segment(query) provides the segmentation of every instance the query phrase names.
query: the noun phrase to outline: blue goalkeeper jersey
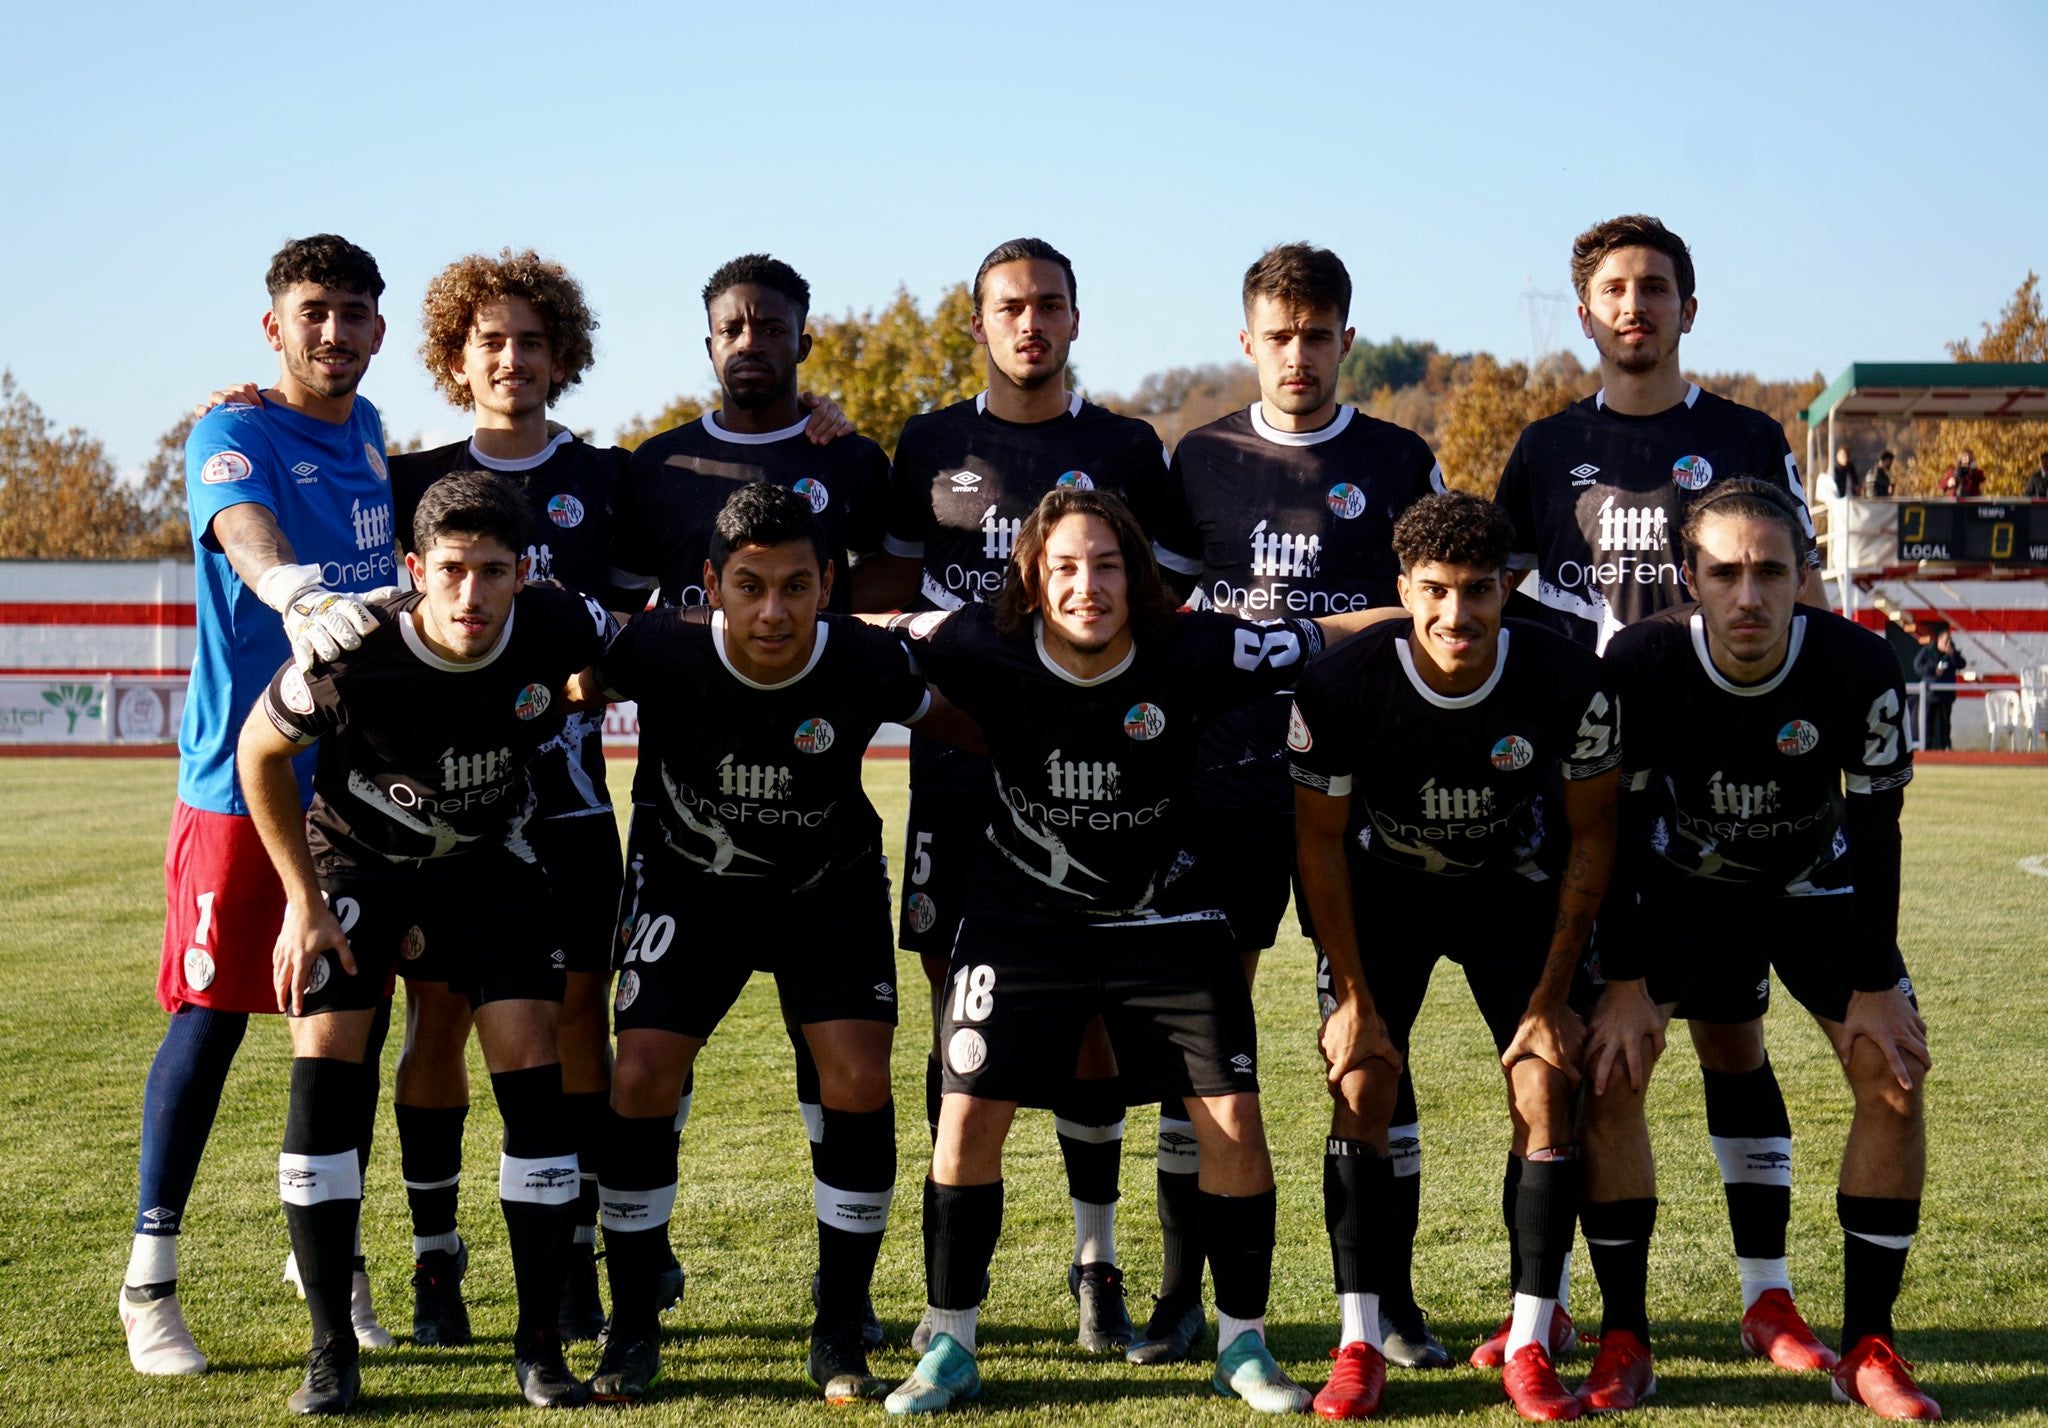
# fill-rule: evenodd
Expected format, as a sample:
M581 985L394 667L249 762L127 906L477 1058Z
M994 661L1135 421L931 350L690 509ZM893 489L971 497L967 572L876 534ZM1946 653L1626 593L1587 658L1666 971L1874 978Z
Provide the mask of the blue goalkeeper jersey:
M242 723L275 672L291 655L281 620L236 573L210 528L215 517L230 506L253 501L270 511L300 564L317 564L329 589L360 592L396 583L393 512L380 417L370 402L357 398L345 423L326 423L273 403L216 407L196 424L186 443L186 491L196 556L196 653L180 730L179 800L197 810L242 815L248 812L237 777L235 751ZM302 801L310 796L311 760L298 760Z

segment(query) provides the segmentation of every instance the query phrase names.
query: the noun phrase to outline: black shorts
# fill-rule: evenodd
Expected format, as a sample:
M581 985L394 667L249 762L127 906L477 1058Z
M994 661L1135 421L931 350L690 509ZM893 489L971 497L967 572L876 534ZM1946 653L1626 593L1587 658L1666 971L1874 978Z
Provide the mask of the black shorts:
M566 958L547 877L541 868L500 850L379 868L344 868L321 874L321 888L349 940L358 972L345 974L334 952L325 953L304 999L305 1013L373 1008L391 995L394 971L424 980L443 981L467 996L473 1007L500 1000L563 1000Z
M896 972L888 927L889 897L881 858L831 873L810 892L790 893L734 879L735 887L706 887L719 881L665 849L656 833L643 842L640 829L654 827L652 818L636 821L620 937L619 972L614 998L614 1031L653 1029L708 1040L756 970L774 975L786 1018L798 1025L837 1020L897 1023Z
M1656 943L1647 950L1646 990L1656 1003L1676 1004L1675 1017L1717 1024L1740 1024L1760 1018L1769 1009L1772 969L1788 991L1813 1016L1838 1023L1845 1017L1853 990L1840 948L1855 935L1852 893L1761 897L1720 884L1700 889L1662 885L1646 889L1627 922ZM1911 999L1913 986L1901 952L1893 946L1889 976ZM1598 976L1597 937L1591 971Z
M897 945L922 957L946 957L953 947L979 856L988 846L987 829L996 806L990 793L938 788L911 791L906 828Z
M1405 1054L1437 960L1447 958L1460 966L1498 1052L1507 1049L1542 975L1555 926L1558 884L1510 875L1490 878L1453 878L1375 870L1361 876L1354 862L1352 884L1359 950L1368 990L1395 1046ZM1326 1018L1334 1007L1328 958L1318 944L1317 984L1320 1013ZM1577 975L1568 1002L1583 1015L1595 995L1589 975Z
M1183 881L1192 890L1198 889L1201 900L1224 911L1240 950L1260 951L1274 946L1283 917L1296 890L1293 818L1265 811L1238 814L1205 804L1198 784L1194 796L1196 811L1189 821L1189 844L1195 858L1193 875ZM1304 902L1298 904L1303 935L1310 936Z
M1219 912L1088 925L1023 923L975 913L963 921L941 993L939 1036L946 1092L1045 1107L1070 1088L1084 1029L1098 1014L1104 1018L1123 1076L1147 1095L1215 1096L1257 1091L1257 1036L1251 998L1228 924Z
M613 963L615 934L619 925L623 867L615 815L608 808L581 814L533 820L525 828L526 839L546 869L557 900L557 919L563 931L567 972L607 974Z

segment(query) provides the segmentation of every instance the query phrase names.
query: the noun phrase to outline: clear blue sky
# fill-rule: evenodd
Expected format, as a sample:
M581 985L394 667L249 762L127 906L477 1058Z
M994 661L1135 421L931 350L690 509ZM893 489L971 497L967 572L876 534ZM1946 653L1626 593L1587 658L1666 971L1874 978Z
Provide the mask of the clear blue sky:
M1523 290L1565 291L1568 241L1586 223L1626 210L1658 213L1693 245L1702 305L1688 364L1793 377L1863 359L1940 358L1944 339L1975 334L2030 269L2048 268L2048 4L2013 3L1618 5L809 5L412 4L14 7L6 24L0 361L56 422L91 429L131 468L190 402L224 380L276 375L258 328L267 258L287 236L334 229L371 249L385 271L390 335L364 386L395 436L461 434L467 423L437 398L417 362L416 306L429 275L462 252L532 244L580 276L602 321L597 368L556 414L600 434L710 382L697 287L729 255L764 248L797 264L826 311L884 303L900 281L927 303L1002 238L1039 233L1077 262L1084 327L1074 355L1090 388L1123 391L1165 366L1234 360L1240 273L1266 244L1302 236L1337 249L1354 274L1357 330L1523 357L1532 344ZM1586 350L1567 309L1559 311L1556 342Z

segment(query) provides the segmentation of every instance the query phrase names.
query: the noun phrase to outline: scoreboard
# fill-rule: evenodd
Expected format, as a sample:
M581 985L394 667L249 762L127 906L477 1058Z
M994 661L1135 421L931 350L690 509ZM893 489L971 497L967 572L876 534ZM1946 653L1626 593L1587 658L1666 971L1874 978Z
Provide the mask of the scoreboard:
M2048 568L2048 501L2018 501L2009 502L1969 501L1902 502L1898 508L1898 556L1899 560Z

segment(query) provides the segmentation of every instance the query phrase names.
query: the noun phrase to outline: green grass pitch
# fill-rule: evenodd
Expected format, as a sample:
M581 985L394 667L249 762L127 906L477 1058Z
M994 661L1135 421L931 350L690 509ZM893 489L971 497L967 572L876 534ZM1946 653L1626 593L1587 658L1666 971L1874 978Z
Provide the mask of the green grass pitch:
M141 1087L163 1023L152 993L162 915L160 863L175 781L170 761L6 761L0 771L0 1423L263 1423L279 1420L306 1342L304 1312L278 1276L287 1246L273 1178L285 1107L287 1041L275 1021L251 1025L208 1153L182 1240L183 1303L213 1370L198 1380L144 1380L128 1370L114 1306L130 1237ZM2048 1095L2048 881L2018 865L2048 851L2048 770L1926 768L1908 792L1903 940L1932 1032L1931 1184L1900 1311L1901 1345L1953 1421L2048 1422L2048 1157L2041 1126ZM827 1410L801 1376L813 1242L807 1157L771 989L758 978L701 1059L694 1117L685 1136L674 1240L691 1279L667 1346L665 1379L636 1418L653 1422L842 1422L878 1409ZM986 1390L968 1422L1188 1424L1245 1421L1244 1408L1209 1397L1204 1367L1134 1370L1075 1350L1063 1272L1072 1246L1069 1213L1049 1116L1025 1112L1010 1142L1006 1226L983 1324ZM1680 1033L1651 1100L1663 1202L1651 1276L1661 1393L1642 1421L1676 1424L1846 1424L1862 1414L1830 1404L1824 1378L1786 1376L1743 1357L1736 1344L1737 1282L1693 1064ZM1426 1156L1417 1288L1445 1340L1461 1352L1504 1311L1506 1268L1497 1183L1507 1135L1500 1079L1462 979L1440 973L1414 1040ZM1280 1239L1270 1320L1275 1351L1302 1382L1320 1382L1335 1325L1319 1193L1325 1111L1307 946L1290 936L1267 955L1259 982L1265 1095L1280 1189ZM398 1348L366 1357L360 1416L392 1424L496 1421L519 1416L508 1360L513 1299L493 1184L497 1126L478 1060L461 1222L476 1249L468 1289L480 1340L459 1352ZM1848 1099L1827 1045L1802 1011L1782 996L1768 1033L1797 1133L1791 1268L1804 1306L1826 1338L1839 1326L1840 1252L1832 1194ZM929 1149L919 1107L927 1012L908 994L895 1064L902 1159L895 1222L883 1251L875 1297L891 1336L875 1367L892 1379L911 1367L905 1340L923 1302L917 1189ZM366 1193L365 1237L383 1319L400 1332L410 1324L408 1232L387 1094ZM1431 1376L1395 1371L1382 1414L1401 1421L1514 1423L1494 1376L1465 1368ZM1132 1109L1125 1146L1120 1246L1141 1322L1157 1277L1150 1108ZM898 847L905 800L902 762L873 761L868 782ZM1597 1324L1598 1293L1581 1249L1572 1298L1582 1320ZM1588 1361L1579 1353L1560 1366L1574 1384ZM902 986L922 985L913 960L902 959Z

